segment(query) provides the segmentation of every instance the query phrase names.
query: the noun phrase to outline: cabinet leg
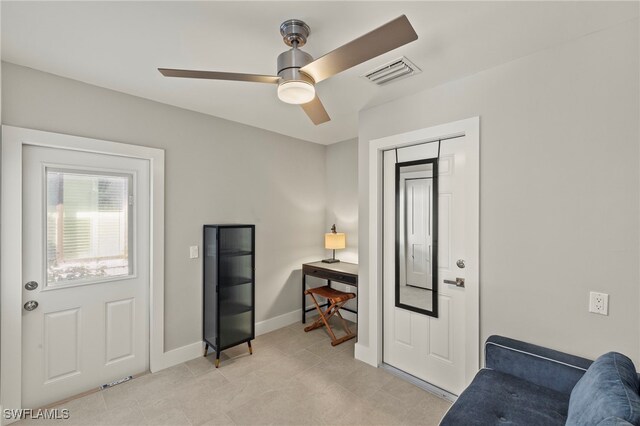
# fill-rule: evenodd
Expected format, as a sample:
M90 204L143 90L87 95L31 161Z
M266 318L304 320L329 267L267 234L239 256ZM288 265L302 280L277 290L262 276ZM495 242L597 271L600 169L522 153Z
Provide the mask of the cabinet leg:
M208 353L208 344L205 344L204 355L204 357L206 357Z
M251 343L250 341L246 343L248 343L248 349L251 356L253 354L252 345L251 347Z
M220 362L220 353L217 349L216 351L216 355L215 366L217 368L219 368Z

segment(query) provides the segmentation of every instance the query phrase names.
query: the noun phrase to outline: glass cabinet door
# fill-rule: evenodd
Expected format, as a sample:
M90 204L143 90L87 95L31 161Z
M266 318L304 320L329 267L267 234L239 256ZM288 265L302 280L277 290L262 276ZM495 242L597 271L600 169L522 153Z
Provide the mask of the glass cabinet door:
M219 274L220 320L220 346L224 347L251 338L253 319L253 300L254 296L253 285L254 275L253 238L252 227L220 227L219 232Z

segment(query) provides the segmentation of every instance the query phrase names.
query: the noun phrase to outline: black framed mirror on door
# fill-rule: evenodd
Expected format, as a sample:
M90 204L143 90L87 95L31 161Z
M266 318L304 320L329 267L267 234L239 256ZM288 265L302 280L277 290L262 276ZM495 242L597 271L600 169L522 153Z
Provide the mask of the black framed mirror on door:
M395 303L396 307L438 318L438 281L437 277L438 267L438 158L426 159L396 163L395 170L396 213L395 236Z

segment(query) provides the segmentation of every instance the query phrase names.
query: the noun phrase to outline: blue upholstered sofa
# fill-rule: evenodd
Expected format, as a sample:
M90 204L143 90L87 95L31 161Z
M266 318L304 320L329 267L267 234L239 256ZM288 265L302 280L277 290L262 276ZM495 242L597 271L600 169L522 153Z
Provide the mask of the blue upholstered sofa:
M622 354L610 352L593 361L523 342L499 336L490 336L485 345L485 368L479 371L472 382L451 407L441 422L441 426L462 425L558 425L585 426L640 425L640 380L632 361Z

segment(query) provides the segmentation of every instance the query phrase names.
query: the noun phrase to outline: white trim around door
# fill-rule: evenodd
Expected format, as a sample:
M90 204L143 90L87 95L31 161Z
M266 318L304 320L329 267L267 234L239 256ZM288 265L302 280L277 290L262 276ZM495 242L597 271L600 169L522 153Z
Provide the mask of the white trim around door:
M370 247L368 259L369 279L369 298L360 302L369 305L358 308L362 312L369 312L368 318L359 318L358 335L368 335L368 346L358 342L355 347L355 357L376 367L383 363L382 351L383 347L382 304L383 281L382 266L382 187L382 155L385 150L403 147L460 136L464 136L472 141L472 152L468 153L468 161L467 166L472 174L477 177L475 186L467 189L468 205L477 206L468 216L468 223L479 229L479 117L462 120L369 141L369 226L368 230ZM477 283L467 286L467 305L465 322L466 338L465 381L469 383L480 367L479 265L468 269L466 276L467 283ZM476 239L470 243L476 253L468 253L469 258L479 259L479 232L469 237Z
M0 197L1 201L0 248L2 255L0 261L0 405L5 409L21 409L22 365L21 343L22 337L22 164L23 145L31 145L120 156L148 160L150 164L150 291L149 295L150 309L150 348L150 370L154 372L185 360L177 360L174 351L164 353L164 150L159 149L66 135L2 125L1 192ZM202 345L198 344L198 348L190 348L189 355Z

